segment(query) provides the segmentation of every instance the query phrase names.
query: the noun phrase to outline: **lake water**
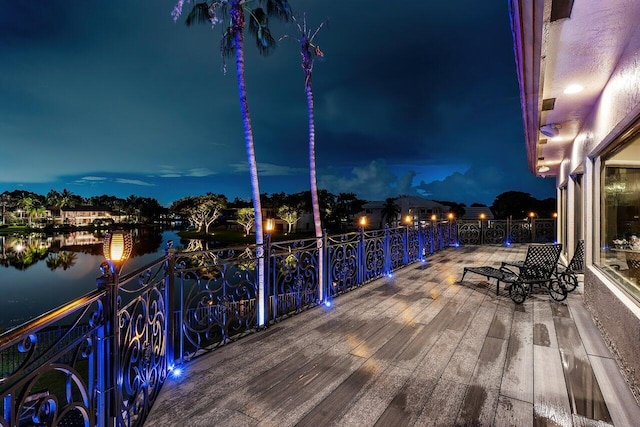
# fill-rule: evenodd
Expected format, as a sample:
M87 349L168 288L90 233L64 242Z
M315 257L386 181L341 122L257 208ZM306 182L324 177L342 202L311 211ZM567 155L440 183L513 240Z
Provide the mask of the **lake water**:
M0 331L17 326L47 311L62 305L96 288L96 279L100 274L99 266L104 260L102 253L103 233L75 232L75 233L52 235L33 235L20 237L0 236ZM180 238L175 231L161 231L149 229L132 230L134 238L133 254L123 267L123 273L131 272L163 256L168 240L174 240L174 247L180 247Z

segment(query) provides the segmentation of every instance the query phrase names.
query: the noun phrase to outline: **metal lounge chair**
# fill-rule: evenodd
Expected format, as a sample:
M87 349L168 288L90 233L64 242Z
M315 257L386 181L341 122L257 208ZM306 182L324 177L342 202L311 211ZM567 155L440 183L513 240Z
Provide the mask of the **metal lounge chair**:
M562 246L561 244L532 244L528 248L525 260L517 263L509 263L503 262L499 269L491 266L465 267L462 279L463 281L467 271L497 280L497 287L496 292L498 295L500 282L508 283L510 297L516 304L521 304L531 292L533 285L544 286L554 300L561 301L567 297L567 291L565 287L555 275Z
M568 265L564 265L561 261L558 261L555 273L554 274L559 281L564 284L567 292L571 292L576 289L578 282L577 274L583 273L584 265L584 257L585 253L584 244L584 240L579 240L577 247ZM522 268L524 261L517 261L513 262L502 262L501 267L509 266L512 267Z
M556 273L557 277L564 285L568 293L576 289L578 282L577 274L582 274L584 270L584 263L585 255L584 240L579 240L575 251L567 266L563 265L562 263L558 263L558 267Z

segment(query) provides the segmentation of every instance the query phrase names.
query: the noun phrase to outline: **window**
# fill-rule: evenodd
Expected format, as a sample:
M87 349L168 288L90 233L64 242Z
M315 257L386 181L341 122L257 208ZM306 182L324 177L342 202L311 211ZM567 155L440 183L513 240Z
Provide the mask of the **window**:
M629 144L602 159L600 177L600 258L596 263L624 289L640 301L640 160L640 137L635 137Z

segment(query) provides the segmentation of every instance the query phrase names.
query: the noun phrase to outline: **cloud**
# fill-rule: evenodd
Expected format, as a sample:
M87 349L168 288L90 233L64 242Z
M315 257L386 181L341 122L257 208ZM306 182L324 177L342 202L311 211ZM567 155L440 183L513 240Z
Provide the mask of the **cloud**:
M162 178L171 178L194 177L205 177L218 173L208 168L193 168L185 171L179 170L172 166L164 165L160 168L161 170L158 176Z
M421 195L430 199L454 201L469 204L476 202L480 203L491 204L497 195L510 189L509 187L513 184L505 172L499 168L491 166L484 167L473 167L464 173L456 172L441 180L437 180L427 183L423 180L416 187L417 192Z
M319 187L324 188L333 193L346 193L351 192L366 200L384 200L385 198L397 196L401 194L412 194L416 192L410 187L416 172L408 171L398 179L397 175L391 171L384 161L377 160L371 162L367 165L353 168L349 174L343 175L337 170L331 168L327 171L323 171L319 180Z
M145 182L145 181L133 179L117 178L115 182L123 184L137 185L140 186L155 186L155 184Z
M296 168L288 166L279 165L268 163L258 163L258 177L277 176L290 176L295 175L308 174L308 169L302 168ZM248 163L235 163L231 165L235 173L244 173L248 172Z
M212 175L217 173L207 168L195 168L190 170L189 170L187 174L185 175L192 177L203 177Z
M104 181L108 179L105 177L90 176L86 176L79 179L82 181Z

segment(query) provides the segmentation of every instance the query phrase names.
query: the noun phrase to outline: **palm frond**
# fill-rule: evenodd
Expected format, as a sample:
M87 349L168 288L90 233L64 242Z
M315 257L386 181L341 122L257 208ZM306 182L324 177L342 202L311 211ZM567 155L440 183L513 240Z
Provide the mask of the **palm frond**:
M231 56L235 51L234 39L234 35L231 27L228 27L224 32L221 41L221 52L223 56Z
M205 2L195 4L189 13L185 21L186 26L190 26L196 24L210 23L211 15L210 16L209 5Z
M265 0L267 9L267 14L271 16L275 16L288 22L292 15L292 11L290 6L287 0Z
M267 55L276 48L276 41L271 34L269 28L265 27L261 27L256 34L256 43L260 54Z
M251 34L257 34L260 28L266 28L268 25L268 16L262 8L257 8L250 11L250 16L248 28Z

